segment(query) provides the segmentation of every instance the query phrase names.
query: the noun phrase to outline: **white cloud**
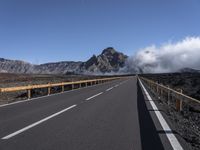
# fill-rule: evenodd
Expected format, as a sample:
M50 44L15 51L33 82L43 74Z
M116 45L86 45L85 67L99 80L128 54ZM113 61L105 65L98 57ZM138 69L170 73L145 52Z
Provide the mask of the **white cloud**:
M183 68L189 68L200 69L200 37L186 37L186 38L178 42L174 43L168 43L158 47L158 46L153 45L139 50L136 54L136 55L130 57L127 62L126 69L129 69L129 71L137 71L141 70L146 73L152 72L151 73L169 72L173 72Z

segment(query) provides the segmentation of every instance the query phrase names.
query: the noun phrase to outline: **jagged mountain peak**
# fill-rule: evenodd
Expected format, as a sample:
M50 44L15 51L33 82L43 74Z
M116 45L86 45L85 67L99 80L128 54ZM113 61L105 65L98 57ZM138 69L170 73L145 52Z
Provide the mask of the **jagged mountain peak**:
M95 55L91 57L88 61L85 62L85 68L90 72L96 72L94 71L100 72L104 72L102 73L109 72L114 72L118 71L121 67L124 67L127 56L122 53L119 52L112 47L107 47L109 48L104 49L100 55L96 56Z
M104 49L101 54L104 55L111 55L115 53L119 53L112 47L107 47L109 48Z

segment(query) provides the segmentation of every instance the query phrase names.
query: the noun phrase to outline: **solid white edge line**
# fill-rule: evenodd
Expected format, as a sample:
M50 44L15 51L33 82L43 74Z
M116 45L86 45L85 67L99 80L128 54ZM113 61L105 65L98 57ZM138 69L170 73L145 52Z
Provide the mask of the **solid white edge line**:
M78 105L73 105L69 107L60 111L49 116L41 120L34 123L19 130L6 136L0 139L5 140L6 140L11 138L25 131L38 125L48 120L61 114L77 106Z
M92 99L104 93L102 92L99 93L90 97L86 99L87 101Z
M166 131L165 133L170 143L174 150L183 150L183 149L179 142L175 136L172 132L171 128L169 126L160 112L161 111L154 111L164 131ZM140 84L142 87L151 105L153 109L154 110L158 110L158 109L151 97L142 83L140 79L139 80ZM166 133L169 132L171 133Z
M113 87L109 88L106 90L107 92L113 89Z
M10 103L6 104L4 104L0 105L0 108L3 107L16 104L19 103L30 101L33 99L24 99L26 100L22 100Z

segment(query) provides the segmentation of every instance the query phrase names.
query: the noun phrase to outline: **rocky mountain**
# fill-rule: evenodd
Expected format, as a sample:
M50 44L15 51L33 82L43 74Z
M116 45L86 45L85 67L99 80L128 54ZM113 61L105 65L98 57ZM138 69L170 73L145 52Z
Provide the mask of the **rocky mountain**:
M64 74L70 72L78 72L81 64L83 63L81 62L76 62L68 61L53 63L49 63L38 65L34 65L23 61L17 60L10 60L2 58L0 58L0 72L7 73L22 73L29 74L27 73L42 74L56 74L60 73Z
M82 64L82 68L90 72L101 72L105 73L108 72L117 72L120 68L124 67L125 63L125 62L128 57L122 53L118 52L113 48L111 47L107 47L109 48L104 49L101 54L97 56L93 55L90 59Z
M32 72L32 71L34 67L35 66L31 64L23 61L15 60L7 60L9 59L0 58L0 72L11 73L28 73Z
M80 65L84 62L80 62L66 61L62 61L64 62L49 63L38 65L36 65L35 64L33 73L42 74L62 74L75 73L79 73L80 71Z
M49 63L37 65L31 64L30 63L18 60L10 60L2 58L0 58L0 72L13 73L20 73L47 74L66 74L70 73L83 74L90 74L116 72L125 65L125 62L127 58L127 56L117 51L113 48L111 47L107 47L109 48L104 49L101 54L97 56L93 55L90 59L85 62L80 62L66 61L53 63Z

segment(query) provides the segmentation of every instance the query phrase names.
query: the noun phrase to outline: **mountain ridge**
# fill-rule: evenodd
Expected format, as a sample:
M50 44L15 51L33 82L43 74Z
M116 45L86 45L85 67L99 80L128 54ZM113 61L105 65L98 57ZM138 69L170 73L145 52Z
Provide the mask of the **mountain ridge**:
M104 49L101 54L97 55L99 56L93 55L91 58L84 62L82 61L69 61L51 62L37 65L27 62L20 60L13 60L2 58L0 58L0 72L7 73L22 73L29 74L27 73L34 74L65 74L69 73L82 74L90 74L116 72L122 67L125 65L125 61L129 57L123 54L124 53L119 52L112 47L107 47L109 48Z

